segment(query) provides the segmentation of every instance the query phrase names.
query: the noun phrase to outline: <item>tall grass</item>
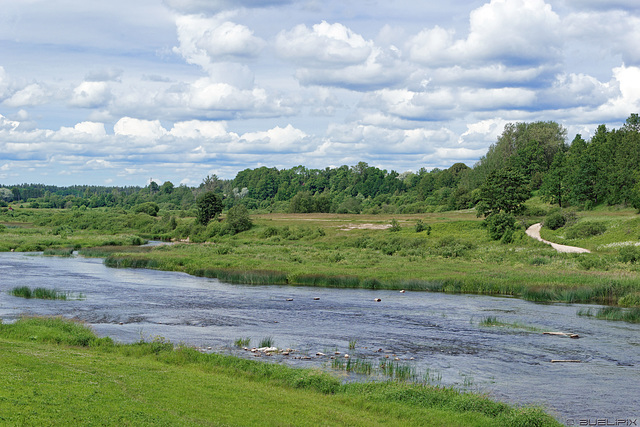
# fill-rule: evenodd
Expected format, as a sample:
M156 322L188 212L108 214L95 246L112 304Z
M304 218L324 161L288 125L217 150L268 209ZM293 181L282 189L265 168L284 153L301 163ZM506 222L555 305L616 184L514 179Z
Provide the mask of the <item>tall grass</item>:
M39 287L32 289L26 286L20 286L12 289L9 293L14 296L29 299L34 298L38 299L59 300L67 300L68 294L63 292L58 291L54 289L50 289Z
M598 319L617 321L623 321L633 323L640 323L640 307L636 307L625 309L618 307L612 307L610 306L601 308L594 312L590 309L582 309L578 310L577 315L579 316L594 317Z
M43 251L43 255L48 256L55 256L70 257L73 253L75 249L72 247L68 248L48 248Z
M387 359L382 359L379 364L380 371L386 376L392 379L400 381L414 381L418 378L417 373L415 368L409 365L401 363L400 362Z
M359 358L334 358L331 363L331 367L334 369L343 370L347 372L351 372L359 374L370 375L373 370L373 364L369 361Z
M260 348L269 347L273 347L274 345L274 341L273 337L269 336L268 336L261 339L258 346Z
M191 274L200 277L216 278L221 281L229 283L260 285L282 285L287 284L287 275L281 272L265 270L250 270L246 271L223 269L205 268L190 271Z

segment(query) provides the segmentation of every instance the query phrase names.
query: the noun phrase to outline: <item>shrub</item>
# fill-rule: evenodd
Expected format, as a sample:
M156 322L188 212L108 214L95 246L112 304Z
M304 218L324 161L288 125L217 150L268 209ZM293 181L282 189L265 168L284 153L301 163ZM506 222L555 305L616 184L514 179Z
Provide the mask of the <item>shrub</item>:
M618 258L621 262L626 263L636 263L640 258L640 248L634 245L624 246L620 248Z
M239 233L250 229L253 225L248 212L247 208L243 205L237 205L229 209L224 222L233 230L234 234Z
M510 243L512 239L516 221L514 215L507 213L502 212L488 216L485 220L489 235L494 240L501 240L507 234L505 243Z
M566 230L566 237L569 239L575 239L586 238L602 234L606 231L606 227L605 223L592 221L593 222L585 222L579 223Z
M158 210L159 212L159 207L156 203L152 202L145 202L134 207L134 212L137 213L145 213L151 216L157 216Z
M555 230L564 226L566 222L566 219L562 212L556 211L546 216L544 222L544 226L552 230Z
M430 235L431 231L431 226L423 223L421 220L418 220L415 227L415 231L418 233L425 231L427 232L427 235Z
M395 218L391 220L391 226L389 229L389 231L394 232L399 232L401 229L401 227L398 221Z

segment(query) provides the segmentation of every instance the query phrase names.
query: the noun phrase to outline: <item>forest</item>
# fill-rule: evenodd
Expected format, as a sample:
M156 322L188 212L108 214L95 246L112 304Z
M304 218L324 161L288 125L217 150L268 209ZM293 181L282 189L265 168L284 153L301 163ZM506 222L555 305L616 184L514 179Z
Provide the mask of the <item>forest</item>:
M208 192L217 194L226 210L240 204L254 212L301 213L324 212L328 213L403 214L440 212L476 207L482 200L482 187L500 171L512 171L527 195L536 194L546 201L561 206L588 210L599 204L640 207L640 117L634 112L620 129L608 129L601 124L588 141L578 134L567 144L567 129L555 122L512 123L507 125L496 141L473 167L458 162L445 169L420 170L413 172L386 171L360 161L357 165L320 169L310 169L302 165L287 169L262 167L240 171L233 180L220 179L214 175L206 176L198 187L177 186L168 180L160 185L152 180L147 187L110 187L79 185L64 187L40 184L0 185L0 205L5 208L11 205L47 209L115 207L142 212L175 211L194 212L198 195Z

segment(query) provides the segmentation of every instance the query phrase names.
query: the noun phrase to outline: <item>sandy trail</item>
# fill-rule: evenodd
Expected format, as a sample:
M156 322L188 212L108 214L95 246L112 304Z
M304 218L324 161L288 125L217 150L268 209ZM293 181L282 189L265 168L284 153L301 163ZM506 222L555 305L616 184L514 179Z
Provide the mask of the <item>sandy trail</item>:
M526 234L531 237L545 243L550 245L559 252L568 253L591 253L588 249L558 244L542 239L540 235L541 223L536 223L528 228L526 231Z

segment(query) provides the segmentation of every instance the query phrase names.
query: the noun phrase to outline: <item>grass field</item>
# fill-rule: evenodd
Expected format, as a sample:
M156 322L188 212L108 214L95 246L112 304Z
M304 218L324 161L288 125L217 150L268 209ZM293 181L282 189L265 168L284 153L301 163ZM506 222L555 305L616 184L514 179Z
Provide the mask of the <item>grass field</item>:
M191 348L173 346L161 339L125 345L115 344L108 338L98 338L82 325L55 318L28 318L9 325L0 325L0 424L8 425L330 425L519 426L560 425L538 408L514 408L476 394L462 393L457 390L396 382L341 385L337 379L319 372L213 354L203 354Z

